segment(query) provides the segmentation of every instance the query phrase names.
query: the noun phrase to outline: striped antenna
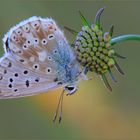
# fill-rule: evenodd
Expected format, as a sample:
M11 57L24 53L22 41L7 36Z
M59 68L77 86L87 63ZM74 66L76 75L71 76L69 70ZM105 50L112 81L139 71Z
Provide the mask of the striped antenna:
M74 35L77 36L78 32L73 29L70 28L66 26L64 26L65 29Z

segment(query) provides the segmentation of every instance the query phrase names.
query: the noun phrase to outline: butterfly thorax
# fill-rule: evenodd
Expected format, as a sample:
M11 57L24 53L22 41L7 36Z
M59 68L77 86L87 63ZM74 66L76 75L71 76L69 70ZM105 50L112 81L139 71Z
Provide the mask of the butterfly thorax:
M63 85L64 82L67 86L67 84L71 85L77 83L77 82L79 78L79 74L81 71L81 67L80 67L78 62L74 56L73 52L69 49L71 47L67 46L66 48L68 49L64 52L66 53L66 52L68 53L64 55L63 52L66 49L62 48L64 49L59 49L59 54L55 55L55 58L53 55L53 57L55 61L56 62L57 62L56 68L57 72L57 77L58 81L61 81ZM64 44L67 45L69 44Z

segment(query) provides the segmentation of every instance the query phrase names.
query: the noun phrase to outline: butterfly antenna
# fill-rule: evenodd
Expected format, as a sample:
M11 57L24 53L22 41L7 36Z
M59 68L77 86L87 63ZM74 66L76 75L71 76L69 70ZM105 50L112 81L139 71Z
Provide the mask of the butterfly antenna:
M53 122L55 122L57 118L60 105L61 103L61 111L60 109L61 113L60 111L59 124L61 122L62 116L62 105L64 93L64 90L63 90L59 98L58 104L56 110L55 114L54 115Z
M77 36L78 33L79 32L66 26L64 26L65 29L74 35Z

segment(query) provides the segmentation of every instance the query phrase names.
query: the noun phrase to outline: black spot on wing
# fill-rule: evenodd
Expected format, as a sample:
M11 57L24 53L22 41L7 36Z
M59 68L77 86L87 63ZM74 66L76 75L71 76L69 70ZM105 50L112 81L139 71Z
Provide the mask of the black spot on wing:
M25 83L28 88L29 86L29 80L25 80L27 81Z

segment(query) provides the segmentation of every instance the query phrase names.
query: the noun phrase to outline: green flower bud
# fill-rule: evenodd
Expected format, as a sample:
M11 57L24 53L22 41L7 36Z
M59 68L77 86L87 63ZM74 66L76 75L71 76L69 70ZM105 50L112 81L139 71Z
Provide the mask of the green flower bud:
M115 64L115 62L111 57L108 62L108 66L111 67L113 67Z
M102 37L103 32L101 30L97 30L96 33L97 35Z
M94 41L94 46L97 47L98 47L99 43L96 41L95 43Z
M86 59L84 58L82 58L82 63L86 63Z
M100 56L100 52L96 52L96 56Z
M87 47L88 44L85 42L83 42L82 45L83 47Z
M102 47L98 47L98 51L101 52L102 51Z
M87 26L83 26L82 29L82 31L86 31L90 28Z
M90 53L91 51L91 49L89 48L87 48L85 49L87 53Z
M91 56L94 56L94 52L92 50L90 53Z
M81 58L83 57L79 56L76 58L80 61L83 59Z
M111 38L111 37L107 31L105 34L104 32L104 40L105 42L109 42Z
M97 25L93 25L95 26L91 27L94 32L97 32L99 29Z
M104 42L100 42L100 46L103 47L105 46L105 43Z
M98 40L100 43L103 39L102 36L98 36Z
M103 69L107 69L109 67L105 64L103 67Z
M85 50L81 45L79 49L82 54Z
M96 58L98 57L94 56L91 58L95 61L98 59Z
M104 59L105 62L108 62L109 61L109 57L107 55Z
M106 54L108 54L108 50L107 49L103 49L103 53Z
M87 62L91 62L92 61L91 57L88 57L87 60Z
M101 58L99 59L104 59L105 55L104 57L104 54L101 53L99 57Z
M94 47L91 49L95 52L98 50L96 49L98 48Z
M89 55L86 53L84 53L83 56L84 58L88 58Z
M82 53L80 52L78 52L77 55L81 57L82 57Z
M97 58L97 60L96 60L98 64L102 61L101 60Z
M112 57L114 55L115 51L112 49L108 51L108 56Z
M89 49L90 48L94 47L93 46L92 43L88 44Z
M105 47L108 49L109 49L111 45L109 44L111 43L106 43Z

